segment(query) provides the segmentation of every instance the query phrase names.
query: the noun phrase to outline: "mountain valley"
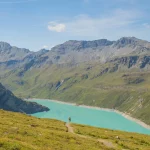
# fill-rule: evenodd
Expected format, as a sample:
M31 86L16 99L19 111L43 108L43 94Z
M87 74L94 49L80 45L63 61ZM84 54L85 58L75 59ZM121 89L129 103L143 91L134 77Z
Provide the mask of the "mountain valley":
M5 87L14 92L15 95L21 98L57 99L61 101L77 103L79 105L83 104L91 106L96 106L106 108L116 109L138 119L150 125L150 119L149 115L150 111L150 85L150 42L138 39L134 37L124 37L116 41L109 41L105 39L90 41L69 41L54 47L50 50L46 50L44 49L37 52L32 52L28 50L14 47L9 44L4 42L0 42L0 82L2 82Z

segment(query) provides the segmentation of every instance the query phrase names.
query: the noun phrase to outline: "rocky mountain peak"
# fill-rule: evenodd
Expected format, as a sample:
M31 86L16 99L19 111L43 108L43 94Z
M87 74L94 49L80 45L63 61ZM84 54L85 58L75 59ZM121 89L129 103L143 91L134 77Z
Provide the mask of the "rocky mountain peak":
M0 42L0 55L1 53L0 58L0 62L5 62L11 60L20 60L22 59L31 53L32 53L29 49L23 48L19 48L15 46L11 46L9 43L5 42Z
M13 51L17 51L15 50L23 52L24 53L28 53L32 52L28 49L24 48L20 48L13 46L11 50Z
M5 42L0 42L0 51L6 51L12 48L10 44Z
M134 47L138 42L140 40L134 37L123 37L121 38L115 42L114 46L118 48L124 47L129 45L133 45Z
M37 52L44 54L50 51L46 49L42 49Z
M85 49L92 49L100 47L109 46L113 44L114 42L115 41L110 41L106 39L99 39L101 40L87 41L81 41L71 40L64 43L56 46L53 48L52 47L52 51L65 51L67 50L72 51L70 50L77 51L81 51Z
M86 48L90 48L104 46L108 46L113 44L113 41L110 41L106 39L99 39L101 40L87 41L81 41L71 40L64 43L64 45L66 45L70 46L68 45L73 46L79 46L79 48L84 48L82 49Z

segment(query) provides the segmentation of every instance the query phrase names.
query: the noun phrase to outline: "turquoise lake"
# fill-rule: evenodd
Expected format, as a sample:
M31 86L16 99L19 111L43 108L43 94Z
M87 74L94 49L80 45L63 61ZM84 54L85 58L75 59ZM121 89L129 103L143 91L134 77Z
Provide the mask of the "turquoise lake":
M93 126L98 127L124 131L141 133L146 134L150 134L150 130L145 128L133 121L127 119L121 115L115 112L111 111L102 110L91 108L82 107L76 106L69 104L61 103L45 100L40 100L36 99L38 100L31 100L38 103L44 106L46 106L50 108L50 111L46 112L36 113L31 115L40 118L48 118L55 119L67 122L69 117L71 117L72 122L75 123Z

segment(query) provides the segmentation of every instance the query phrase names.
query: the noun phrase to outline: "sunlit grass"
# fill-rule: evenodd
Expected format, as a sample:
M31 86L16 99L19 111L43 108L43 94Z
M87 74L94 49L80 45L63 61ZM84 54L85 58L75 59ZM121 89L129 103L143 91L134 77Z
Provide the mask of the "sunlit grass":
M75 134L69 133L67 132L67 128L65 125L65 123L60 121L47 119L40 119L29 116L22 114L9 112L1 110L0 111L0 150L114 150L120 150L124 148L130 149L147 150L150 148L150 136L146 135L131 133L97 128L85 126L73 124L71 124L74 130ZM111 141L112 147L106 145Z

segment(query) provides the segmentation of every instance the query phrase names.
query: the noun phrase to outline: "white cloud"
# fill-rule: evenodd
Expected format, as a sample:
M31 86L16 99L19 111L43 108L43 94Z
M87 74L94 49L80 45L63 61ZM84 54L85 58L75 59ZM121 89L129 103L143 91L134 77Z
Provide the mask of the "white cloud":
M48 49L48 47L49 46L45 45L41 48L44 49Z
M147 38L145 33L150 33L149 26L149 24L145 24L146 28L143 26L141 26L141 21L145 15L140 12L135 10L126 10L118 9L105 14L103 14L96 17L91 17L88 15L81 14L83 15L76 16L67 21L63 21L65 25L65 37L73 38L71 39L86 40L92 40L100 38L106 38L112 40L114 40L124 36L134 36L140 38L146 39Z
M49 22L48 26L48 30L58 32L64 32L66 28L66 25L61 23L53 22Z
M125 30L125 29L130 27L131 26L135 23L136 23L138 16L140 16L141 15L137 12L130 11L126 11L119 9L120 10L115 10L115 11L108 15L102 16L95 18L91 17L87 15L81 15L76 17L71 21L65 23L67 27L66 32L70 33L71 35L84 36L95 36L108 34L108 31L116 31L116 33L121 29Z
M49 50L55 46L56 45L45 45L41 48L44 49L45 49Z

